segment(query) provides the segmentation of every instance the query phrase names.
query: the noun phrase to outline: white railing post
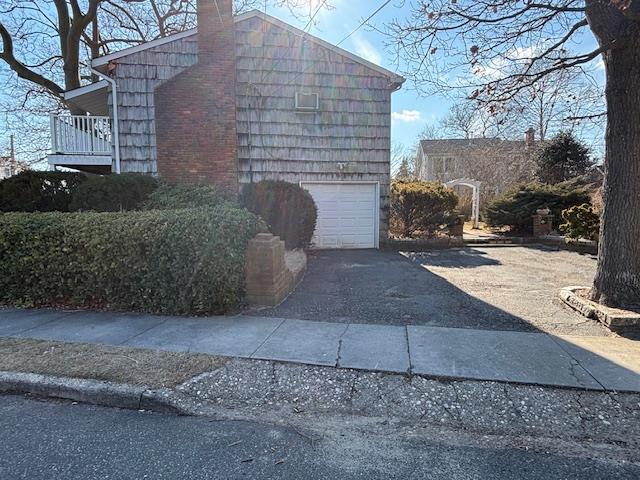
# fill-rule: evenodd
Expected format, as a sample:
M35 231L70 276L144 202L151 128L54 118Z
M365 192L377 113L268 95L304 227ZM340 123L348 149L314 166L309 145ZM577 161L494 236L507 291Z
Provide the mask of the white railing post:
M50 115L50 122L51 140L51 144L52 152L57 152L58 148L57 144L56 121L56 117L53 113L51 114Z

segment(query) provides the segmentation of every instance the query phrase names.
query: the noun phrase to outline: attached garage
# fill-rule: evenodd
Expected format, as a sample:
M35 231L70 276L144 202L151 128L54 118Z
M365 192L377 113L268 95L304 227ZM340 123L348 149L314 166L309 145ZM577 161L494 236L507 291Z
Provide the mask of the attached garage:
M333 249L360 248L378 248L379 216L379 186L377 182L301 182L302 187L308 190L314 199L318 210L318 217L316 227L312 241L313 246L317 248Z

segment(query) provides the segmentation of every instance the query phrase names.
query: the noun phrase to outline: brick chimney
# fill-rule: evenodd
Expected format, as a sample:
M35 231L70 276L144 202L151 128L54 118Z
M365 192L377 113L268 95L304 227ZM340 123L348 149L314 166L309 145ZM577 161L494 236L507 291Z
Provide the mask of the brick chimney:
M528 148L529 147L533 146L535 141L535 131L533 127L530 127L525 133L525 144Z
M231 0L197 0L198 44L198 63L158 86L154 92L158 171L161 178L169 182L214 184L234 193L238 192L238 173L236 123L236 107L235 28Z

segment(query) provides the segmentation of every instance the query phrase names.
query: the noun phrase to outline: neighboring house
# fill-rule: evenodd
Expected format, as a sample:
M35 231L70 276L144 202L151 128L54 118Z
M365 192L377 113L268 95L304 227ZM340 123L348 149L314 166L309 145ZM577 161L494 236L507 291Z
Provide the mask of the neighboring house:
M416 157L416 174L421 180L446 182L462 178L468 178L482 182L482 191L485 197L497 194L520 182L533 181L535 169L531 157L536 144L533 129L529 129L525 134L525 139L521 141L488 138L421 140Z
M27 168L24 164L16 160L11 156L0 156L0 180L10 177L19 173Z
M404 78L257 10L232 18L230 0L198 1L198 31L190 30L95 59L91 66L102 74L102 81L65 93L66 101L92 114L86 117L52 116L52 151L48 163L93 172L142 172L157 175L170 182L208 183L237 192L239 185L266 179L278 179L302 184L313 196L320 212L313 243L323 248L377 247L379 238L386 237L390 173L390 115L391 93L401 88Z

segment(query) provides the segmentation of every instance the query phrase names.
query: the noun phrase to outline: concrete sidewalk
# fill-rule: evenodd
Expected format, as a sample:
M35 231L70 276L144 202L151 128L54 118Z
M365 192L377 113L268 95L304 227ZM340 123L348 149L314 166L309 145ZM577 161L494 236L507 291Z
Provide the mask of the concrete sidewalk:
M0 336L94 343L166 350L198 352L216 355L293 362L306 364L451 378L487 380L601 390L640 391L640 342L620 338L600 337L553 336L542 333L479 330L441 327L350 324L245 316L199 318L159 316L106 312L1 309L0 314Z

